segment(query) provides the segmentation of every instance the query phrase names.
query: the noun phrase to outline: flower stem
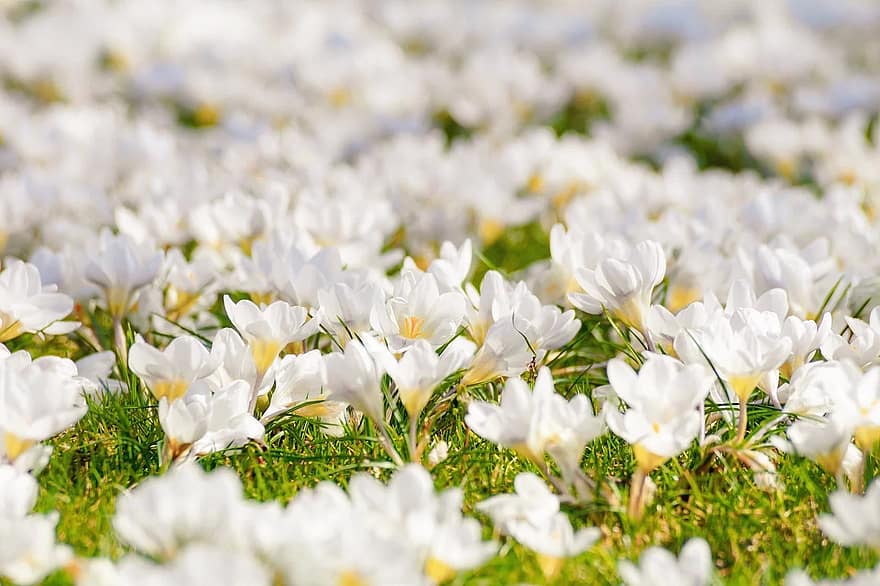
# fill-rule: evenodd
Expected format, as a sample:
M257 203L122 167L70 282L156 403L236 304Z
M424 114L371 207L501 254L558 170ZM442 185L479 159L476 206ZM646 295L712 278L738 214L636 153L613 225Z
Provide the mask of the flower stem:
M747 400L742 400L741 398L739 406L739 416L737 434L735 441L735 443L739 443L743 441L745 437L747 429L747 408L748 404Z
M416 462L418 418L411 415L409 423L408 447L410 462Z
M628 507L628 515L632 520L637 521L642 518L644 511L644 490L648 475L639 466L634 472L632 477L631 484Z
M122 327L122 323L120 318L114 316L113 321L114 341L119 359L122 365L127 369L127 346L124 332Z
M394 447L385 427L381 422L377 422L377 426L379 431L379 439L380 443L394 463L398 466L403 466L404 462L402 458Z

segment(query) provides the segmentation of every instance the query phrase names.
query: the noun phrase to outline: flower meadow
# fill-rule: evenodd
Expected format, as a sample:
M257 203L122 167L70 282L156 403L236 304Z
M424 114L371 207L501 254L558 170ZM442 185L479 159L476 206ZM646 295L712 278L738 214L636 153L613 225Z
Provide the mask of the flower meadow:
M724 584L879 585L880 576L880 5L872 0L253 0L9 0L0 8L0 584L110 586L346 586L538 584L713 585Z

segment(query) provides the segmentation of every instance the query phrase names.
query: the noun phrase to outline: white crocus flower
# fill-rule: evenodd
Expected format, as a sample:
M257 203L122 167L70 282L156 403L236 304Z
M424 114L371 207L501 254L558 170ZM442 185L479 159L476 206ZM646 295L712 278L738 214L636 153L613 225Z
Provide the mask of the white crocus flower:
M71 560L73 551L67 546L57 545L55 535L55 529L58 519L57 512L46 515L30 513L37 501L38 487L36 480L29 474L7 465L0 465L0 578L5 578L17 584L36 584L51 572Z
M275 388L269 405L263 416L264 423L290 410L303 417L318 417L327 423L339 423L344 417L345 403L333 400L331 395L327 391L327 376L324 357L319 351L315 350L299 355L287 355L279 363L275 373Z
M375 343L368 346L376 359L380 362L397 387L399 397L410 418L417 419L431 397L435 389L446 377L463 368L470 362L474 353L474 345L469 341L459 338L452 341L439 356L427 341L417 340L398 360L381 344Z
M826 359L841 360L851 360L863 368L880 363L880 307L876 307L870 312L868 322L847 316L845 320L852 335L844 336L833 333L829 334L820 347L823 355Z
M327 388L334 398L349 404L369 417L375 424L380 425L384 420L383 394L381 388L382 370L360 342L353 340L346 345L344 353L335 352L324 356L327 378Z
M323 325L333 334L340 345L344 347L352 337L368 332L370 328L370 315L374 306L382 304L385 299L385 295L380 285L369 280L354 285L343 282L338 282L326 288L319 289L317 293L318 302L322 313Z
M816 462L833 475L840 475L843 471L844 460L851 445L852 428L845 425L841 419L834 417L829 418L803 419L797 421L787 430L788 437L797 453Z
M506 525L511 536L524 546L537 553L539 563L544 574L549 580L556 576L561 569L565 559L582 553L591 547L600 538L601 530L593 526L575 531L572 526L570 521L564 513L559 512L537 523L521 520L513 520Z
M835 396L837 400L833 410L833 417L841 421L849 429L853 430L856 444L862 451L869 452L880 442L880 367L873 367L863 374L853 363L846 363L841 368L849 377L848 383L838 388ZM842 394L838 393L843 390Z
M207 379L215 386L225 386L237 380L243 380L247 382L253 387L257 384L257 371L252 354L246 343L234 328L222 328L215 336L211 345L211 357L219 366ZM261 387L260 392L269 391Z
M374 329L387 338L390 347L395 351L400 351L420 339L428 341L432 346L437 347L449 340L455 333L461 322L465 312L465 300L463 294L452 291L441 294L435 276L429 273L417 274L413 270L402 274L391 298L374 306L371 315L370 321Z
M56 543L56 527L59 516L57 512L44 515L34 514L19 518L5 519L0 518L0 577L6 578L15 584L30 585L39 583L49 574L72 560L74 551L68 546Z
M748 400L755 388L760 385L767 391L771 399L778 403L777 390L779 369L791 356L792 340L783 335L779 315L772 311L764 311L747 307L736 308L732 314L716 314L710 323L696 330L682 331L675 339L674 350L687 363L711 366L726 383L735 397L721 396L715 400L720 403L733 403L735 398L739 405L739 424L736 439L743 440L746 432Z
M236 303L228 296L224 296L224 308L230 320L249 346L257 372L258 380L265 374L283 348L293 342L299 342L317 333L320 327L320 317L309 318L307 310L302 307L292 306L283 301L277 301L262 309L249 300L243 300Z
M125 235L114 235L108 231L102 231L96 253L92 255L86 267L85 276L88 281L100 287L104 294L109 314L118 320L128 313L137 301L140 290L155 279L161 267L163 255L160 251L142 243L137 244Z
M659 355L651 355L637 374L625 361L617 359L610 360L607 368L609 380L616 394L628 407L623 413L615 409L609 410L607 416L610 429L633 446L638 466L644 473L648 473L667 460L679 454L693 441L700 429L701 417L697 408L705 399L713 382L712 374L699 365L686 365L675 359Z
M166 396L160 399L158 407L158 417L160 425L165 435L165 458L169 461L173 461L188 455L193 444L207 433L209 418L211 414L211 405L206 395L194 394L171 402Z
M204 382L197 383L189 390L191 394L204 394L210 404L205 433L193 443L191 451L194 455L201 455L233 447L240 447L252 440L263 439L264 427L253 415L249 407L251 388L246 381L236 381L226 387L214 389Z
M670 584L685 586L705 586L710 583L712 572L712 563L711 552L707 542L700 538L693 538L684 544L678 557L666 549L659 547L652 547L645 550L640 556L638 566L628 561L619 561L618 570L621 578L626 586L663 586Z
M216 544L234 543L234 533L241 510L242 492L241 483L233 471L222 468L207 474L196 463L184 463L162 476L150 477L133 489L120 495L117 500L113 526L122 542L147 555L162 559L169 559L188 545L199 543Z
M874 480L863 496L840 491L833 493L829 498L832 514L819 516L819 525L823 532L837 543L846 546L869 546L880 552L880 481Z
M74 379L62 376L49 370L42 370L37 363L18 369L8 359L0 362L0 459L14 461L38 443L54 436L75 424L88 410L82 395L82 387Z
M511 321L504 320L495 323L490 327L469 368L464 375L461 382L462 386L471 386L488 382L500 377L517 377L526 370L534 357L523 337L515 328Z
M504 388L499 405L476 401L470 403L465 422L475 433L503 447L512 448L520 455L542 466L545 453L550 454L562 470L564 478L571 481L578 472L581 458L586 445L605 431L604 414L594 415L592 406L585 395L577 395L569 401L555 392L551 372L544 366L538 373L533 391L529 390L527 385L522 379L509 379Z
M514 482L515 493L495 495L477 504L475 509L491 517L496 528L503 533L509 533L508 524L517 521L523 521L533 524L540 524L543 520L551 517L560 511L559 497L550 491L545 481L532 473L524 472L517 475Z
M171 403L182 397L193 382L210 376L217 368L219 364L202 342L192 336L186 335L173 339L165 348L160 350L147 343L139 336L129 350L129 368L139 376L157 399L166 397Z
M10 340L24 333L31 333L45 330L49 333L66 333L79 326L74 322L58 322L73 310L73 299L57 291L56 285L42 285L39 269L34 265L20 261L13 261L0 272L0 343Z
M652 290L664 279L666 268L665 254L660 244L653 241L643 241L626 251L624 255L609 257L599 262L595 268L581 268L576 274L577 281L584 293L570 293L568 297L573 306L591 314L601 314L606 310L626 325L642 333L646 331L645 320L651 305Z

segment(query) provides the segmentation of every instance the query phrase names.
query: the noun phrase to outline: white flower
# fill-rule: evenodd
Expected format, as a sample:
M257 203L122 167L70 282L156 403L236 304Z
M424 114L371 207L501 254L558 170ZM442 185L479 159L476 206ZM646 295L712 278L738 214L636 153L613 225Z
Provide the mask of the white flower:
M794 423L788 430L788 437L797 453L817 462L831 474L836 474L841 470L847 451L851 444L852 428L847 426L838 418L801 419Z
M880 307L875 307L870 313L868 322L850 317L844 318L852 335L847 337L833 333L829 334L820 346L823 356L830 360L851 360L863 368L880 362Z
M233 471L222 468L207 474L195 463L185 463L160 477L150 477L133 489L120 495L117 500L113 526L120 540L146 555L169 559L188 545L199 543L227 546L233 543L241 507L242 495L241 483Z
M129 350L128 360L130 369L139 376L157 399L166 397L171 403L182 397L193 382L208 377L217 369L219 362L211 354L204 344L192 336L184 335L174 339L162 350L156 349L139 337Z
M339 423L344 417L345 403L333 400L331 395L327 390L327 377L325 360L320 351L315 350L299 355L287 355L280 362L275 372L275 387L270 403L263 416L263 421L268 421L290 410L303 417L319 417L326 423Z
M465 301L462 294L452 291L441 294L435 276L429 273L420 274L410 271L402 274L391 298L374 306L370 318L372 326L386 337L392 350L399 351L412 344L415 340L422 339L437 347L450 339L455 333L464 315L465 309Z
M380 385L383 372L360 342L353 340L346 345L344 353L335 352L324 357L327 376L327 387L335 400L344 401L365 414L376 423L382 422L384 418L383 394Z
M108 231L102 231L97 252L92 255L85 272L86 279L101 288L104 293L107 309L114 318L120 318L129 312L137 300L139 291L154 280L158 273L162 263L162 252L143 243L137 244L125 235L114 235Z
M66 326L67 322L57 322L72 312L73 306L73 299L61 293L57 293L54 285L42 285L40 274L36 266L20 261L13 261L0 272L0 343L13 339L23 333L29 333L45 330L51 333L67 333L79 325L70 321L71 328Z
M880 550L880 481L874 480L863 496L841 491L834 492L829 498L832 515L821 515L818 522L822 531L837 543L846 546L866 545L872 547L876 550Z
M556 393L553 387L553 379L548 368L543 367L539 372L534 385L534 390L530 392L526 383L520 379L508 379L498 405L477 401L470 404L464 421L476 434L504 447L511 448L524 457L538 463L543 462L544 454L549 453L560 467L565 477L571 479L579 468L582 455L587 444L605 431L604 414L594 415L592 406L585 395L577 395L569 401Z
M741 306L730 314L716 314L710 323L695 331L683 331L675 338L674 347L678 355L687 363L704 364L708 362L727 383L741 404L745 404L756 386L769 378L778 382L778 369L790 357L793 341L783 335L779 315L771 311L765 311ZM775 385L767 390L775 398Z
M88 410L83 398L80 385L73 379L49 370L42 370L36 361L18 370L9 358L0 362L0 457L12 462L37 443L50 438L75 424Z
M166 396L159 399L158 412L159 423L165 434L165 448L171 459L176 459L188 453L194 442L202 438L207 431L211 408L209 400L204 394L193 394L171 402Z
M228 317L250 348L259 378L267 371L282 349L289 343L304 340L318 332L320 325L320 317L308 318L308 309L290 305L283 301L277 301L262 309L249 300L243 300L236 303L228 296L224 296L224 307Z
M652 290L664 279L666 267L665 255L661 245L653 241L643 241L626 251L624 255L605 258L593 269L585 267L577 271L576 278L584 293L570 293L568 298L574 306L590 314L601 314L605 309L625 324L641 332L645 332L645 318L651 306Z
M35 584L51 572L72 558L72 551L69 547L56 544L55 529L58 519L57 512L46 515L30 514L37 500L38 486L33 476L12 466L0 464L0 578L5 578L17 584Z
M370 331L370 317L373 307L382 304L385 299L385 295L380 285L367 279L362 282L354 285L343 282L337 282L326 288L319 289L317 293L318 302L321 309L323 323L328 330L334 334L340 345L344 347L352 337Z
M70 546L56 544L55 530L58 520L58 512L46 515L38 515L34 514L18 518L6 519L0 518L0 576L16 584L29 585L38 583L50 573L67 563L74 557Z
M189 391L193 394L205 394L209 404L209 412L206 429L203 435L192 442L192 454L200 455L232 447L241 447L251 440L262 439L264 432L264 427L253 415L250 410L251 387L244 381L236 381L225 387L213 390L205 383L196 383Z
M477 504L476 509L492 518L494 524L502 533L508 533L508 523L515 521L524 521L531 524L540 524L560 511L559 497L550 491L545 481L532 473L524 472L517 475L514 481L515 493L495 495Z
M607 368L608 378L616 394L629 408L622 413L614 409L607 410L607 422L611 430L632 445L640 468L648 472L686 449L696 436L700 427L700 415L696 409L705 399L713 382L713 376L699 365L685 365L673 358L651 354L638 373L620 359L610 360Z
M522 334L518 332L511 321L505 320L492 324L488 331L482 344L475 355L470 367L463 376L461 383L464 386L476 385L491 381L499 377L516 377L526 370L534 356L523 338Z
M376 359L381 362L385 370L395 383L401 401L410 417L417 418L430 399L436 387L448 376L466 366L472 358L474 351L474 344L458 337L450 343L439 356L431 345L426 340L418 340L404 352L398 362L384 346L375 341L368 346ZM372 338L365 338L365 342Z
M587 550L597 541L602 532L597 528L592 527L574 531L569 519L564 513L559 512L536 523L523 520L513 520L507 523L507 527L511 536L523 545L553 561L575 556Z
M684 544L678 557L662 547L652 547L645 550L640 556L638 566L628 561L619 561L618 570L625 586L663 586L670 584L685 586L705 586L710 582L712 571L712 561L710 549L706 541L700 538L693 538Z

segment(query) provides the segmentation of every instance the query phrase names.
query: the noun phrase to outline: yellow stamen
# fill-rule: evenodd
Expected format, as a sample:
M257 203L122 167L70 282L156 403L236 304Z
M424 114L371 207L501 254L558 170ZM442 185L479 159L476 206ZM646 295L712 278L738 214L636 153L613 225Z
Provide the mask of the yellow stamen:
M256 305L262 306L267 306L272 303L274 297L273 293L269 292L254 292L249 294L251 299Z
M6 342L18 336L24 332L20 321L3 312L0 312L0 342Z
M422 328L425 322L424 318L417 316L406 316L403 320L402 326L400 328L400 335L409 339L416 339L423 336Z

